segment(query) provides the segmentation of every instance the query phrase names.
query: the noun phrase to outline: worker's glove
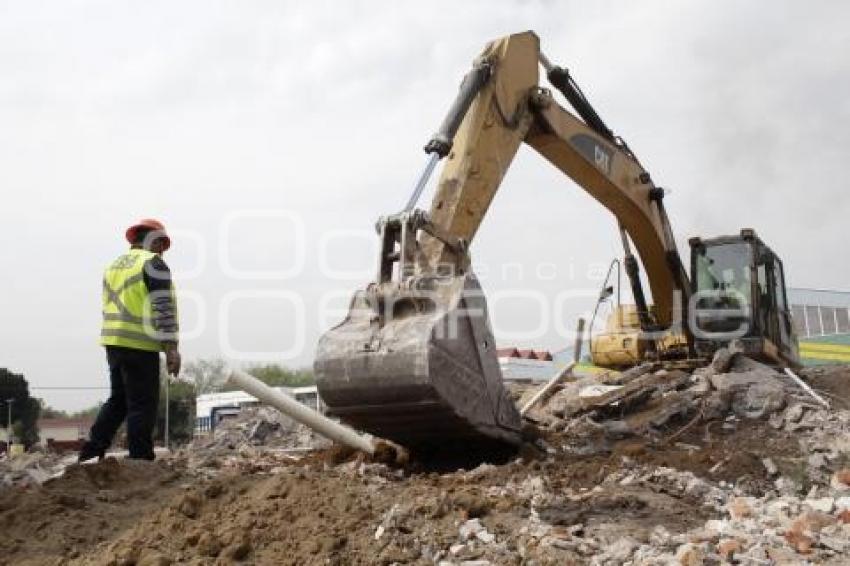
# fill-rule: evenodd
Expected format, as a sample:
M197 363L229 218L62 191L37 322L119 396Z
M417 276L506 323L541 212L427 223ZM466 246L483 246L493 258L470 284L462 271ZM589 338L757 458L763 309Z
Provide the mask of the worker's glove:
M165 347L166 367L169 374L176 377L179 374L181 366L181 356L176 344L167 344Z

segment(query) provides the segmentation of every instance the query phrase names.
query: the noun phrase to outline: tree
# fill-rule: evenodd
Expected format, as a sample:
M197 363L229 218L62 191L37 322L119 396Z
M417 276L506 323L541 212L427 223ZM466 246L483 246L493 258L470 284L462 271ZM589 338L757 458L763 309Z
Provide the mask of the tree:
M96 418L104 402L97 402L96 404L84 409L75 412L70 415L71 418Z
M8 426L8 401L11 400L11 421L20 423L20 432L18 440L27 447L31 446L38 441L37 421L42 407L38 400L29 396L28 384L23 375L13 373L4 368L0 368L0 398L3 402L3 410L0 414L0 421L4 426Z
M198 395L221 390L226 378L225 374L226 362L218 357L214 359L201 359L192 361L186 364L181 373L189 378L194 384L194 390Z
M195 391L197 395L219 391L231 391L233 387L225 385L227 364L224 360L216 358L195 360L186 364L182 373L194 383ZM299 368L293 369L274 363L248 365L245 371L271 386L282 386L295 387L306 386L315 384L312 368Z
M292 369L273 363L266 364L256 364L246 368L247 372L270 386L278 386L299 387L313 385L315 384L315 379L312 368L304 368Z
M40 419L51 419L66 418L69 416L67 412L63 410L55 409L46 404L46 402L42 399L37 399L40 407Z
M87 408L73 412L69 412L64 410L56 409L47 405L43 399L36 399L40 407L39 419L68 419L91 418L95 418L99 412L103 403L99 402Z
M169 442L176 444L182 444L188 442L193 438L195 421L195 411L196 385L189 381L181 379L169 380L164 378L161 382L160 401L158 409L156 428L154 436L155 441L164 442L166 403L166 386L168 389Z

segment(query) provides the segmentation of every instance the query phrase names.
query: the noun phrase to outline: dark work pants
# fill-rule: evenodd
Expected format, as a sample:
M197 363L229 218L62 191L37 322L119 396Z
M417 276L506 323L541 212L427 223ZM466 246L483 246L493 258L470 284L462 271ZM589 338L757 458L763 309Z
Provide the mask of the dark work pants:
M110 375L111 389L110 397L101 408L95 422L90 431L89 439L84 449L92 453L103 453L111 444L115 434L126 417L129 452L129 458L154 460L153 431L156 419L159 396L160 353L107 345L106 352Z

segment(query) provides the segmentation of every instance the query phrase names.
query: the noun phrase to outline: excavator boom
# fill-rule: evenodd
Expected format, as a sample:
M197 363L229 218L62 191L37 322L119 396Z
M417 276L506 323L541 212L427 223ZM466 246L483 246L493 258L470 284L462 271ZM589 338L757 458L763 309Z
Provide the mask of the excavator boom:
M652 321L645 303L641 307L645 325L668 326L679 314L677 304L685 304L689 286L662 203L663 191L656 187L627 145L609 131L564 69L552 66L540 51L538 37L531 31L503 37L488 44L461 85L460 93L437 134L425 146L431 158L404 211L379 221L382 249L376 281L355 295L347 318L320 339L315 365L319 391L329 410L351 424L413 448L447 444L447 439L517 444L520 438L521 421L503 386L483 294L469 266L468 249L520 145L525 142L612 212L620 227L626 251L626 263L636 298L643 297L637 263L630 251L631 240L645 268L656 310ZM432 166L441 158L446 159L429 213L413 210ZM564 93L584 121L559 106L548 89L539 87L539 63L555 86Z
M557 104L549 91L538 87L538 63L542 58L537 36L531 31L498 39L487 46L480 58L491 62L494 76L482 89L463 121L444 166L430 211L431 221L457 237L469 241L473 239L505 174L521 144L525 142L612 212L621 227L634 243L645 270L657 311L657 323L665 327L674 318L675 294L681 292L683 305L688 293L688 280L663 208L663 191L654 185L651 178L625 144L617 140L582 97L580 93L567 97L575 101L594 125L587 124ZM426 238L422 250L431 267L453 259L439 242ZM550 65L549 76L564 87L567 94L573 93L563 79L565 70Z

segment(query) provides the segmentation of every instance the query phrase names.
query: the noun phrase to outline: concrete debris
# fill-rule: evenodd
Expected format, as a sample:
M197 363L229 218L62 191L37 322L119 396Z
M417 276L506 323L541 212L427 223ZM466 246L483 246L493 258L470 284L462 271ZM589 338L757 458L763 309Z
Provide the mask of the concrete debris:
M733 412L740 417L748 419L762 419L780 410L785 406L786 398L785 388L780 383L763 382L751 384L741 392L734 394L731 404Z
M76 461L76 455L60 455L52 453L36 451L8 458L5 454L0 458L0 485L22 487L40 485L54 478L60 477L67 466Z
M636 540L628 536L619 539L609 546L605 548L601 554L592 558L591 564L622 564L630 560L636 550L640 547L640 543Z
M821 497L823 498L811 499L806 499L804 502L805 505L816 511L819 511L823 513L831 513L835 507L835 499L832 497Z
M834 473L831 479L831 485L834 489L842 491L850 491L850 469L846 468L842 468Z
M479 540L484 543L492 543L495 539L494 535L487 531L486 527L483 526L478 518L474 518L467 521L460 526L459 533L460 540L464 542L474 538Z
M769 476L773 476L777 475L779 471L776 465L771 458L763 458L762 463L766 471Z
M736 353L730 348L720 348L715 353L708 369L712 374L723 374L729 371L732 365Z
M628 383L658 368L658 365L653 363L643 363L620 373L617 377L613 377L607 381L607 383L620 385Z
M817 428L825 414L823 408L807 402L804 393L781 372L744 356L734 349L721 348L716 352L711 365L689 373L679 370L659 369L657 364L643 364L624 372L620 377L584 378L563 384L563 388L526 415L529 419L544 427L588 439L587 428L595 426L610 438L624 438L631 435L640 435L659 439L666 435L677 435L680 428L727 418L722 426L726 430L733 430L738 426L731 416L747 420L767 420L774 429L792 431ZM576 446L578 452L587 453L588 447ZM587 414L590 419L580 419Z
M221 421L212 434L198 437L182 451L187 458L191 470L208 475L214 475L231 469L273 472L310 451L329 447L331 443L305 426L292 420L271 407L260 406L243 408L239 414Z
M89 466L71 466L62 478L0 493L0 552L9 563L134 564L441 564L445 565L558 564L846 564L850 553L850 413L836 401L830 410L808 401L788 379L734 356L692 373L650 365L624 379L609 375L563 383L551 398L530 412L539 425L534 446L500 459L487 455L460 462L417 462L402 468L375 462L362 454L315 448L322 440L260 408L245 414L162 461L136 464L111 460ZM802 371L819 392L828 389L830 400L848 396L850 369ZM34 458L14 464L22 469L46 468L48 460ZM761 372L762 382L750 377Z
M225 419L219 423L211 437L198 437L191 446L205 450L236 450L245 445L275 448L313 448L330 445L321 442L319 437L308 428L290 419L274 409L262 406L243 408L238 415Z

